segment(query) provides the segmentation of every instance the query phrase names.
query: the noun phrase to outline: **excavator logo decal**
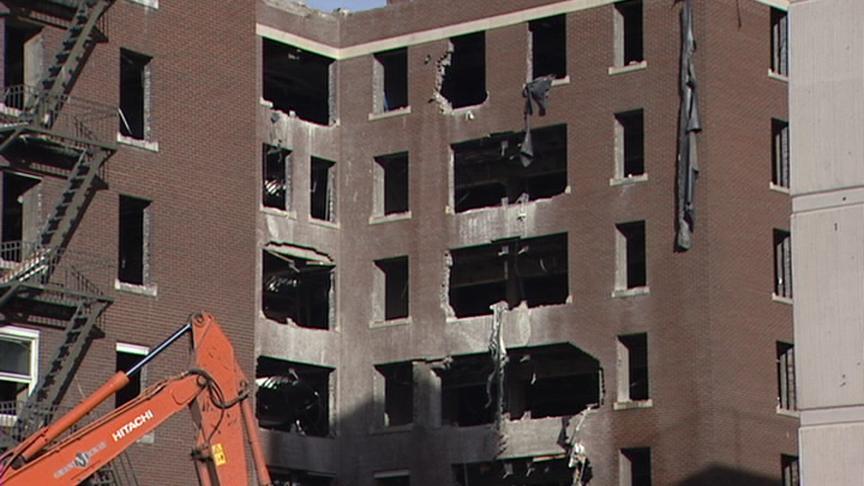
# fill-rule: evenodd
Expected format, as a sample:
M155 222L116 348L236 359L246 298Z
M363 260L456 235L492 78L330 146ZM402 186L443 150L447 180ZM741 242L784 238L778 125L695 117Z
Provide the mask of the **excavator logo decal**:
M128 434L154 418L154 413L149 409L115 431L112 435L115 442L118 442Z
M85 469L90 463L90 459L107 447L106 443L103 441L87 451L79 452L75 455L73 460L54 473L54 478L59 479L73 469L76 468Z

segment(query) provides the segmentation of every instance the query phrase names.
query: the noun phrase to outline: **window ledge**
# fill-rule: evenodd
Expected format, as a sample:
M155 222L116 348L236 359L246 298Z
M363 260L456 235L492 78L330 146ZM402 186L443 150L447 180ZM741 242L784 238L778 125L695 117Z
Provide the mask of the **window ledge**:
M115 290L117 290L145 296L156 297L158 293L158 286L155 284L148 284L144 285L132 284L120 281L119 279L115 279L114 286Z
M643 60L636 63L632 63L625 66L612 66L608 68L608 74L611 75L625 74L626 73L647 69L648 65L647 60Z
M404 425L394 426L378 426L370 429L369 433L374 435L407 432L413 430L413 424L409 423Z
M338 222L330 221L314 218L310 216L308 221L311 224L320 226L333 229L339 229L340 227Z
M405 115L411 114L411 107L409 106L404 107L388 111L373 113L368 113L368 120L372 121L375 120L383 119Z
M271 214L275 216L288 217L286 218L297 219L297 215L295 211L291 210L283 210L276 208L261 206L260 211L267 214Z
M129 2L137 4L145 7L150 9L154 9L154 10L159 8L159 0L128 0Z
M768 77L771 79L777 80L779 81L788 83L789 79L788 75L781 74L769 68L768 73Z
M617 401L613 403L613 410L623 410L638 409L653 408L653 399L644 399L646 400L622 401Z
M778 295L778 294L772 292L772 301L789 305L793 305L793 299L788 297Z
M617 289L612 292L611 296L614 298L625 298L651 294L649 286L643 286L641 287L637 287L625 289Z
M769 189L782 193L786 194L786 195L790 194L790 190L789 188L784 186L778 185L770 181L769 185Z
M158 142L154 141L145 140L137 139L130 137L117 133L117 137L116 140L118 143L149 151L155 153L159 152L159 146Z
M608 181L610 186L618 186L635 184L648 181L648 174L646 173L633 176L629 176L621 178L612 178Z
M377 224L411 219L412 215L411 210L406 212L389 214L390 215L376 215L370 216L369 220L369 224Z
M410 316L409 317L396 319L384 320L375 320L370 322L369 325L370 328L384 328L408 325L412 324L413 320Z
M557 78L553 79L552 84L553 87L558 86L570 84L571 80L570 76L566 75L565 77L561 78Z
M788 409L782 408L778 405L776 408L776 413L779 415L794 418L800 418L800 412L797 410Z

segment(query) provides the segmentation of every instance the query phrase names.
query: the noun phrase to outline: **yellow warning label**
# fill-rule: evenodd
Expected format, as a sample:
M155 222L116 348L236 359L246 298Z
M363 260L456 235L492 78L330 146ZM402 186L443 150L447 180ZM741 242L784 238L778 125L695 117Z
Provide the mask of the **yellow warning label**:
M227 463L227 461L224 450L221 444L216 443L212 447L212 452L214 461L216 466L221 466Z

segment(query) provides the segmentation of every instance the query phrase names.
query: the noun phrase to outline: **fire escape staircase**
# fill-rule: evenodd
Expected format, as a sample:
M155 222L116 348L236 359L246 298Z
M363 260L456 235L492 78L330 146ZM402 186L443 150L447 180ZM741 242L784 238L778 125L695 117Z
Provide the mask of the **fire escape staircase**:
M10 434L0 434L0 449L7 447L51 421L84 355L103 312L112 302L70 262L74 260L65 250L99 182L104 182L104 165L116 150L114 138L118 125L117 108L71 97L69 94L95 43L105 40L106 22L104 15L115 0L48 0L36 1L4 0L12 15L27 15L30 20L41 21L48 16L64 22L66 32L60 48L38 86L12 86L6 88L0 109L0 153L13 155L39 150L59 160L75 161L60 163L66 178L65 187L35 242L5 242L0 245L0 256L7 269L0 276L0 311L6 320L15 315L36 316L66 323L63 342L54 352L49 365L25 404L17 406L18 420ZM58 17L58 12L67 14L67 18Z

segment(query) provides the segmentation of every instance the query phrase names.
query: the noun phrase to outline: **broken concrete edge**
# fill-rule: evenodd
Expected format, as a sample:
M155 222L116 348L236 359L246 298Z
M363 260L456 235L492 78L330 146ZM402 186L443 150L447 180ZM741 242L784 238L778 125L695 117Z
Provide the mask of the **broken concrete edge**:
M335 265L334 260L327 254L319 251L311 247L307 247L290 243L276 242L271 241L264 245L263 249L273 255L284 260L288 257L300 258L308 261L326 265Z

